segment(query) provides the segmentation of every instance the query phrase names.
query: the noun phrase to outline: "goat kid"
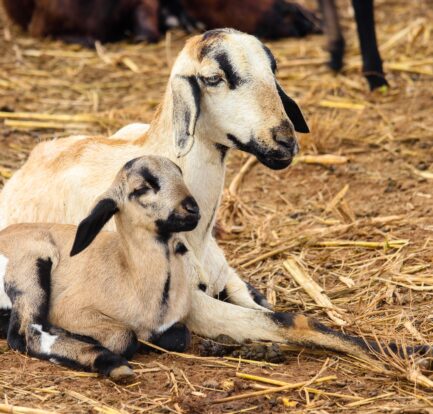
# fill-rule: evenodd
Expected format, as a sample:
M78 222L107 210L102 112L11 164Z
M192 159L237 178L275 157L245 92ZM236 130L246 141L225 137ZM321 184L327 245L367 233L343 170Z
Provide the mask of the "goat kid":
M108 190L98 198L90 213L78 226L55 224L21 224L13 225L0 232L0 280L12 304L7 336L8 345L15 350L70 367L97 372L118 379L133 374L127 361L138 348L137 338L156 341L166 347L181 351L187 346L189 337L187 329L178 324L189 313L191 284L197 285L196 275L184 237L172 234L195 229L199 219L199 209L184 183L180 169L165 157L148 156L132 160L123 167ZM107 221L114 216L117 232L100 232Z

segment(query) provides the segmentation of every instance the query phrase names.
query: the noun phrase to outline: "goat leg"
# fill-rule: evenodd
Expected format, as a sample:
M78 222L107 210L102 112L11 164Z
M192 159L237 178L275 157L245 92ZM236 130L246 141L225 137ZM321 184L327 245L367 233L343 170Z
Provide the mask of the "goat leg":
M133 372L125 358L112 352L98 343L93 338L75 335L62 329L51 326L46 323L43 325L31 323L26 327L27 351L30 355L72 368L87 371L97 372L117 380L132 376Z
M363 72L369 84L370 90L373 90L388 84L386 80L382 65L382 60L378 48L375 29L374 14L374 7L373 0L352 0L352 4L354 9L358 35L361 51L363 63Z
M343 60L345 48L345 43L340 24L337 10L335 0L319 0L319 5L323 16L324 28L325 33L328 39L328 49L330 56L329 67L335 71L340 71L343 65Z
M197 290L192 293L192 308L186 320L187 326L196 334L210 338L216 338L221 335L225 335L240 343L247 340L260 341L266 341L290 344L310 348L316 348L345 353L365 359L377 362L374 357L374 352L380 352L381 346L374 342L367 341L359 337L349 335L331 329L320 323L301 314L268 312L259 310L245 308L211 298L203 292ZM401 355L418 354L422 355L431 353L431 348L427 346L409 347L403 349L392 343L385 346L383 350Z

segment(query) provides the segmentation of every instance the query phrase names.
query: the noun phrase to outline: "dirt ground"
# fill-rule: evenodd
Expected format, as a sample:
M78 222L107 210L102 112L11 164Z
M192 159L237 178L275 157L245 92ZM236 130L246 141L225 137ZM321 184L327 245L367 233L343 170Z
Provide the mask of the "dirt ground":
M344 332L410 344L433 343L433 108L433 3L429 0L376 0L378 32L390 89L370 94L360 72L360 58L348 0L339 2L348 46L345 71L337 76L327 71L323 37L318 36L300 40L292 39L268 43L280 62L278 76L287 92L302 105L312 132L300 137L302 150L300 160L284 171L272 171L257 163L247 170L237 189L227 190L250 156L235 151L230 155L224 200L219 213L218 236L231 264L249 281L260 289L277 310L306 313L337 329L335 322L298 286L282 263L289 257L321 286L346 323ZM417 382L413 362L388 358L385 370L345 356L321 352L287 351L285 363L274 364L216 358L200 358L197 344L189 354L198 358L154 353L135 357L136 381L123 385L89 374L75 372L12 352L0 339L0 412L6 412L1 403L64 413L247 413L310 413L433 413L433 389L428 372ZM106 134L129 122L149 121L163 93L173 60L183 44L186 36L176 31L157 45L119 43L90 50L57 42L32 39L0 18L0 187L20 165L37 142L78 132ZM217 399L261 390L264 384L241 377L245 373L289 383L312 382L282 392L219 403ZM308 163L304 155L339 155L339 159L330 165ZM77 114L73 119L36 117L32 114ZM316 377L336 376L315 384Z

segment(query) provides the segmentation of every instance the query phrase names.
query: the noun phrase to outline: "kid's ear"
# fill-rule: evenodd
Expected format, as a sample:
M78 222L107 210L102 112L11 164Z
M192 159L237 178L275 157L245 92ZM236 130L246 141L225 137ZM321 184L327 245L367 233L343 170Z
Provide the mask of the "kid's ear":
M117 204L112 198L104 198L96 204L89 215L79 224L72 249L69 256L73 256L79 253L89 246L107 222L111 219L113 215L119 211Z

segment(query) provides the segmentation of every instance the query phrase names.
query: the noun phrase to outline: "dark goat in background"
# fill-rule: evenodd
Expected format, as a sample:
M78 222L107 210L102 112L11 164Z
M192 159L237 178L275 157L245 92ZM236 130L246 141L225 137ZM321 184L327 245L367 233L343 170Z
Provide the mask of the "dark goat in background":
M35 37L51 36L70 42L75 42L91 46L97 39L103 42L116 41L128 35L136 40L157 41L169 26L170 17L174 16L179 24L188 31L198 27L209 29L224 27L230 27L268 39L275 39L285 37L302 37L312 33L321 33L320 20L311 12L296 3L283 0L98 0L2 0L9 17ZM372 90L387 84L382 66L382 62L378 49L375 31L373 0L352 0L363 62L363 72ZM329 66L337 72L342 69L345 44L339 21L335 0L317 0L323 15L324 27L328 37L328 46L330 54Z
M90 46L97 40L104 42L117 41L128 35L137 40L157 41L161 35L159 28L159 0L3 0L4 7L10 18L33 36L38 37L44 37L48 36L69 42L78 43Z
M321 33L320 20L310 11L296 3L283 0L201 0L179 0L187 15L204 24L206 30L224 27L231 27L244 32L269 39L276 39L286 37L302 37L312 33Z
M181 0L179 1L189 16L203 23L206 29L212 29L220 27L232 27L236 29L270 39L274 39L288 36L301 37L311 33L319 33L319 21L311 12L295 3L279 0ZM371 90L387 84L382 66L382 61L378 49L375 31L374 12L373 0L352 0L363 62L363 72L369 84ZM339 21L335 0L317 0L323 16L324 29L328 37L328 47L330 54L329 66L336 71L342 70L345 44Z
M367 80L371 90L375 89L388 84L383 70L382 61L378 48L375 30L374 13L374 7L373 0L352 0L362 58L363 64L363 73ZM330 58L329 65L333 70L338 71L342 69L345 44L339 21L335 0L318 0L323 16L325 31L328 37L328 47L330 54Z

